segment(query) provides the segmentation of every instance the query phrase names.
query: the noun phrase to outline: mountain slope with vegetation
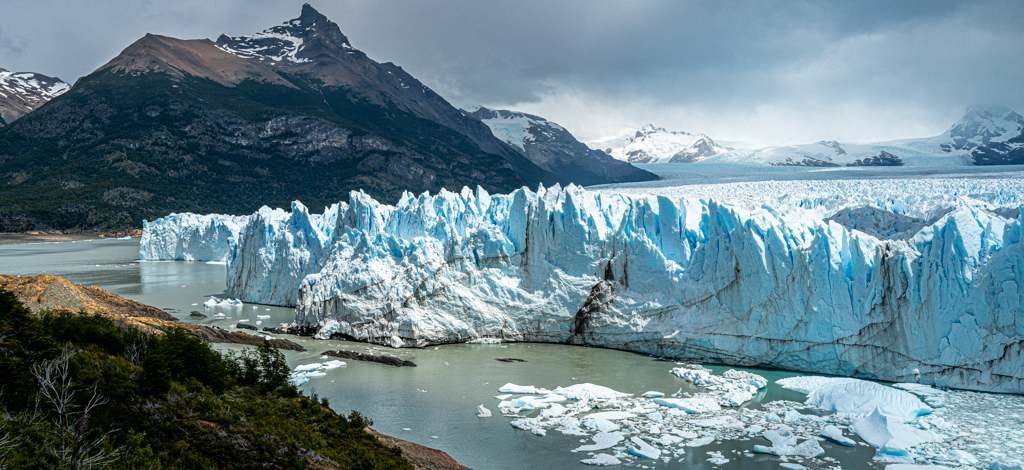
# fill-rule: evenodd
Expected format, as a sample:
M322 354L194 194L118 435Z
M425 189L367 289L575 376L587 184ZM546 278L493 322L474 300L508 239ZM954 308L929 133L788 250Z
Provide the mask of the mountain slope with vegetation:
M141 221L180 211L249 214L263 205L286 207L294 199L313 207L335 203L357 188L385 201L397 201L403 191L419 192L479 185L492 192L504 192L522 186L559 180L496 139L482 122L466 116L393 64L378 64L350 46L336 25L306 5L300 18L286 23L303 46L292 61L277 62L239 52L261 36L188 41L147 34L102 68L78 81L72 89L0 130L0 232L36 229L108 230L139 226Z

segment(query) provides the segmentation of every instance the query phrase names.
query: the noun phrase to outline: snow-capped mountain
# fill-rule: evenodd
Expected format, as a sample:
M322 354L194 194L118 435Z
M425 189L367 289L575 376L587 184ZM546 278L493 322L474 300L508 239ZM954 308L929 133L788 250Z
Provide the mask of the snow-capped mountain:
M949 139L949 148L957 150L972 149L994 143L1006 142L1021 135L1024 130L1024 117L1008 108L1000 106L973 106L968 108L963 118L955 124L942 136Z
M842 143L835 141L824 141L808 144L730 151L706 160L710 163L728 163L750 165L836 167L843 166L947 166L1005 164L1024 164L1024 117L1005 107L971 107L959 121L943 134L929 138L907 139L875 143Z
M592 141L586 143L590 148L602 151L619 160L631 163L689 163L701 161L713 156L731 150L717 144L709 137L703 134L693 134L677 131L671 131L648 124L639 129L628 129L617 135Z
M57 78L30 72L10 72L0 68L0 126L6 125L25 114L37 108L53 98L67 91L71 86Z
M611 159L574 159L571 140L563 150L554 152L555 142L534 150L515 148L495 137L488 125L458 109L396 64L377 62L353 47L338 25L306 3L298 17L252 35L191 40L148 34L134 42L109 62L77 82L71 90L0 131L0 147L25 149L5 155L3 173L17 184L0 184L0 200L11 203L0 214L0 231L21 231L42 228L112 229L135 225L137 221L187 209L245 214L263 205L283 205L298 198L316 206L330 204L352 190L362 189L381 200L395 203L404 191L419 192L478 185L490 191L505 192L527 185L566 183L590 184L651 179L655 176ZM535 164L528 155L550 162L551 172ZM104 110L104 119L93 119L97 109Z
M556 174L566 174L575 183L585 185L606 182L627 182L653 180L656 176L648 172L634 167L626 162L619 161L602 152L591 149L579 141L568 131L560 125L539 116L508 110L494 110L477 106L465 110L469 115L478 119L488 126L496 137L520 152L539 167Z
M960 144L960 149L970 149L972 162L977 165L1024 164L1024 117L1008 108L1002 107L992 107L982 108L969 108L965 117L947 132L953 148Z

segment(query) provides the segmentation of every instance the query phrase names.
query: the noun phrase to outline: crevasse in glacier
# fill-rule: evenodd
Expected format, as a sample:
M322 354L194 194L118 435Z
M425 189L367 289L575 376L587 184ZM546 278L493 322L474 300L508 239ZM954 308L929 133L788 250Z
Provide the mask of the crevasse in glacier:
M601 194L571 186L491 196L482 190L405 197L395 206L383 205L359 192L321 216L312 216L298 203L287 216L252 215L229 259L229 295L253 302L296 305L296 325L318 329L321 338L334 334L399 347L490 338L514 341L551 341L619 348L691 360L770 367L994 391L1024 393L1024 294L1019 286L1024 267L1020 218L1008 219L978 207L960 207L944 215L907 240L882 240L828 221L807 209L744 208L695 199Z

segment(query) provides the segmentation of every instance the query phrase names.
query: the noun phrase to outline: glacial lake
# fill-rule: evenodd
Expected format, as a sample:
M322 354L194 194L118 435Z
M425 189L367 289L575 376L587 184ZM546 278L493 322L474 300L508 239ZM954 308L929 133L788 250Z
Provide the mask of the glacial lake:
M326 376L311 379L301 387L303 392L328 398L332 407L343 415L354 409L371 418L377 431L447 452L460 463L474 469L550 468L595 468L579 463L588 453L570 451L591 440L586 437L565 435L550 428L544 437L511 427L512 419L497 412L499 387L507 383L550 388L588 382L638 396L648 391L697 393L704 390L669 373L675 363L629 352L551 344L463 344L415 349L395 350L368 344L289 337L307 348L308 352L285 351L290 367L324 361L319 354L332 348L392 355L415 362L419 366L398 368L380 364L347 360L347 366L326 371ZM198 320L203 323L230 329L241 320L260 326L276 326L293 320L293 309L247 304L240 308L204 308L202 304L210 296L224 297L225 265L214 263L176 261L138 262L139 239L122 239L0 246L0 273L26 275L46 273L65 277L74 282L102 287L116 294L167 310L183 321L194 321L188 314L194 309L212 317L216 312L224 313L227 318ZM783 461L780 457L752 453L753 445L770 445L765 439L756 436L691 448L667 461L635 458L626 465L643 468L778 469ZM875 449L865 444L845 447L822 441L826 459L807 466L826 468L884 468L884 464L870 461ZM757 409L774 400L804 401L805 395L775 386L778 378L809 374L743 368L766 378L770 384L743 408ZM730 461L717 465L708 462L709 452L719 452ZM493 417L477 418L477 406L482 404L493 412ZM518 358L527 362L499 362L496 358ZM718 375L730 367L708 366ZM1006 397L1022 410L1020 397ZM973 394L999 401L998 395ZM217 346L223 350L239 346Z

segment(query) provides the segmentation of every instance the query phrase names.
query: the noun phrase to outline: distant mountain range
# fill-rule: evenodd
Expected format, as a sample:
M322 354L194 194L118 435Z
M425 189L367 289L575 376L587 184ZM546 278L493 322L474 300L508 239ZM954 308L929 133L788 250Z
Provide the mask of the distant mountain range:
M184 40L147 34L99 69L78 81L70 90L0 130L0 232L39 229L114 229L135 226L173 211L251 213L263 204L284 207L297 198L313 208L346 199L349 191L362 190L383 201L397 201L404 191L419 192L478 185L492 192L507 192L524 185L610 182L657 178L652 174L610 161L614 169L603 169L601 162L572 163L578 156L523 151L496 138L486 124L454 107L395 64L375 62L353 47L338 26L307 4L299 17L254 35L206 40ZM543 157L542 166L530 158Z
M65 92L70 88L68 84L57 78L30 72L10 72L0 68L0 126L6 125L41 106L51 99Z
M466 110L469 115L479 119L488 126L496 137L523 153L527 158L545 170L558 174L574 175L574 182L582 185L639 181L654 179L654 175L622 161L617 160L602 152L594 150L579 141L569 132L559 125L538 116L509 110L494 110L483 107L476 107Z
M849 166L939 166L1024 164L1024 117L1008 108L995 106L976 106L968 109L963 117L942 135L928 138L908 139L874 143L842 143L835 141L824 141L808 144L732 150L718 146L707 136L668 131L652 126L646 126L640 130L628 130L623 134L588 142L591 148L600 149L620 160L636 163L686 163L703 162L712 164L830 167Z
M689 163L698 162L718 154L732 150L716 144L710 137L703 134L694 134L678 131L671 131L648 124L639 129L629 128L616 135L588 142L590 148L602 151L618 160L631 163Z

